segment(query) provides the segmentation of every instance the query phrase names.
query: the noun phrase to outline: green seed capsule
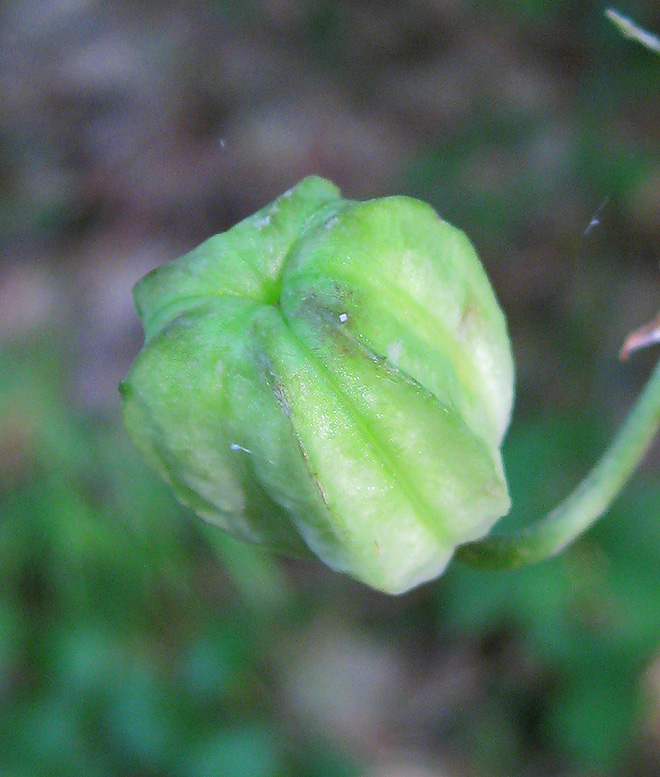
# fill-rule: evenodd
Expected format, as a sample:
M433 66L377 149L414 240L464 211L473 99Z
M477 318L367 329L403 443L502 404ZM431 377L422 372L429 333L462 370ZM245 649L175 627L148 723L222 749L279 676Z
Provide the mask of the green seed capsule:
M500 453L513 401L513 364L505 320L476 253L464 234L439 218L428 205L406 197L392 197L363 202L345 201L331 182L309 177L259 212L177 260L150 273L135 287L135 301L145 329L145 343L122 387L125 424L139 448L187 506L234 535L284 553L317 556L332 567L387 593L401 593L442 573L457 545L483 537L510 506Z

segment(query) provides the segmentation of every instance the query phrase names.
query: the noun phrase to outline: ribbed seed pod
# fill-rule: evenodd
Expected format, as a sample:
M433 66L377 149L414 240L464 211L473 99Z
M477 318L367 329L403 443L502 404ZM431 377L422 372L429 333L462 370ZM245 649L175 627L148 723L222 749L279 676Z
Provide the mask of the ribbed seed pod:
M136 285L134 298L145 329L145 344L121 387L126 425L137 446L188 507L238 537L293 555L315 554L327 564L387 593L401 593L442 573L457 545L483 537L510 506L500 453L513 401L513 364L505 320L476 253L463 233L439 218L428 205L406 197L392 197L363 202L345 201L331 182L309 177L247 220L210 239L179 260L154 270Z

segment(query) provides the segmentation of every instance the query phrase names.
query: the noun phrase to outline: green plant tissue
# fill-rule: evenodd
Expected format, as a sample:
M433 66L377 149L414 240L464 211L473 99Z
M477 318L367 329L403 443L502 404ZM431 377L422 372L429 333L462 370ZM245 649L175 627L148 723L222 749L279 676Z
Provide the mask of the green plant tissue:
M145 344L121 387L125 423L133 440L183 503L237 537L289 555L316 555L332 568L347 573L383 592L400 593L442 574L457 545L480 538L510 509L500 452L513 401L513 363L505 319L473 246L462 232L441 219L427 204L401 196L358 202L346 200L331 182L311 176L225 233L212 237L187 255L148 274L135 287L135 301L145 329Z

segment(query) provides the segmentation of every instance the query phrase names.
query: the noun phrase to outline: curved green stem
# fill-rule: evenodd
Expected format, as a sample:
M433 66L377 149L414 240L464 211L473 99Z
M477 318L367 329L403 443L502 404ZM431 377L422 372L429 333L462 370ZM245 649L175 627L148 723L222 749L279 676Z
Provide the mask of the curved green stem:
M621 428L601 459L572 493L543 519L517 534L509 536L497 535L464 545L457 550L456 559L471 566L488 569L512 569L545 559L557 554L589 528L608 508L625 485L647 451L660 424L660 361Z

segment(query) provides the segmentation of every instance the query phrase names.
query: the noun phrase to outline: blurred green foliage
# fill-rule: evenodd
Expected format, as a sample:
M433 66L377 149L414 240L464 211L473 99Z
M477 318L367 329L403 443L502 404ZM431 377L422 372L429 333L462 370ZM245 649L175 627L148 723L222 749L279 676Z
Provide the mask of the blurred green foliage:
M286 744L287 732L269 705L269 623L278 616L284 629L292 598L272 559L221 536L207 540L207 527L179 510L167 489L145 469L116 418L83 418L72 409L72 399L67 393L62 347L56 335L32 344L4 350L0 364L0 447L5 454L1 485L0 562L0 773L4 775L188 775L231 774L252 775L313 774L326 757L323 745L308 741L308 753ZM342 777L356 773L349 764L328 751L328 773ZM217 565L215 551L228 558L226 577Z
M508 574L490 575L455 566L438 593L439 609L454 633L464 636L487 633L496 627L500 651L511 648L520 664L533 663L534 683L528 684L530 667L519 676L509 675L496 695L470 712L486 716L490 728L502 720L533 718L538 745L561 753L578 769L622 767L643 712L640 674L657 655L660 632L660 525L657 521L660 487L648 481L636 485L587 536L554 560ZM586 470L606 444L602 425L593 417L548 418L513 430L505 452L515 511L502 525L502 530L543 514L574 486L575 460ZM516 745L518 758L525 750L523 726L509 737ZM530 481L529 471L543 473L541 477Z

